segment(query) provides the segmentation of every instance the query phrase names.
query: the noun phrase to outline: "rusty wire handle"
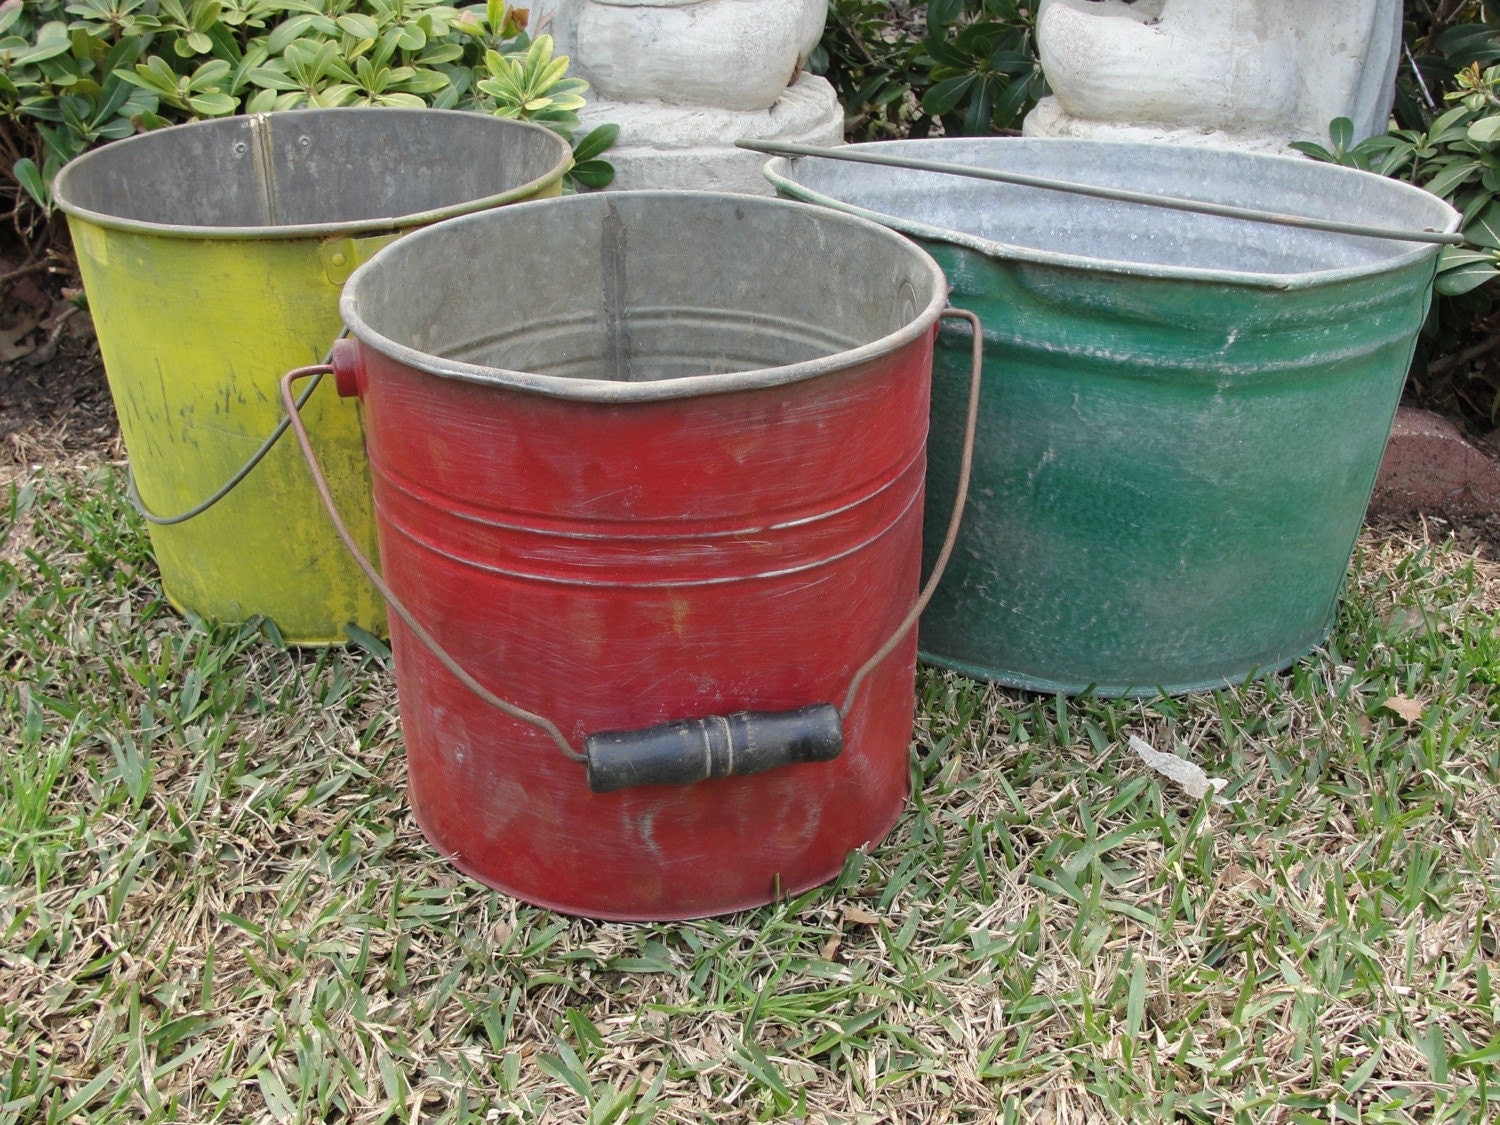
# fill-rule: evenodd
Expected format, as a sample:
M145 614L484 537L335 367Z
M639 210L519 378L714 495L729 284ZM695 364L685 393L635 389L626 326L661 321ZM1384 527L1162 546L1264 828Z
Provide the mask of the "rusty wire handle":
M955 500L948 527L934 567L911 610L884 644L854 673L839 712L841 720L847 720L862 681L890 655L915 625L936 591L954 549L968 495L976 437L983 361L983 338L979 319L974 312L948 307L939 314L940 318L958 318L968 320L972 329L971 368L968 404Z
M281 396L288 413L288 421L300 446L319 495L337 533L356 563L375 588L411 631L446 670L484 702L516 720L526 723L545 733L565 756L576 762L585 762L585 756L570 744L559 728L545 717L526 710L489 691L462 667L421 624L385 581L365 555L341 518L326 479L318 462L292 392L292 384L299 379L334 373L331 364L320 364L291 370L281 379Z
M1159 208L1325 232L1440 245L1459 245L1467 241L1462 234L1426 228L1419 230L1389 228L1251 208L1065 180L956 163L857 151L862 145L840 145L832 148L745 138L734 142L740 148L773 156L817 158L905 170L924 171Z
M127 460L126 471L127 497L140 515L149 523L158 526L176 526L202 515L228 496L261 462L283 436L289 424L289 416L284 415L247 461L208 497L189 508L173 515L165 516L151 510L141 496L132 466ZM319 373L296 400L298 410L308 402L320 383L323 376ZM323 366L331 363L333 353L331 347L322 360ZM348 336L349 329L344 326L334 343Z

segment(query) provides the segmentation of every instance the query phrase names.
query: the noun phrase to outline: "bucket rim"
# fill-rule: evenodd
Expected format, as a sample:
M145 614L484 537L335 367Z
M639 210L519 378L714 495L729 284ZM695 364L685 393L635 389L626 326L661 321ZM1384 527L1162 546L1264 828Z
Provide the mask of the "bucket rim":
M948 303L949 285L940 266L925 249L879 222L786 200L718 191L658 189L593 193L530 201L499 210L466 215L424 228L379 251L351 275L340 298L340 313L349 332L358 342L405 366L440 377L574 401L612 404L665 401L781 386L848 369L893 353L929 332ZM831 217L836 221L890 245L919 264L932 278L932 296L903 326L867 343L808 361L742 371L633 382L561 376L467 363L423 352L390 339L370 326L358 312L358 292L363 280L385 266L384 260L401 253L411 253L425 241L465 223L525 222L537 209L569 207L613 207L616 201L654 201L664 205L681 199L710 200L735 208L755 207Z
M534 123L496 117L474 111L396 106L350 106L335 108L280 110L190 122L128 137L94 149L69 162L58 173L51 188L58 207L69 216L109 230L171 238L223 241L314 239L388 234L528 198L563 178L572 165L572 148L561 135ZM391 216L335 222L276 225L215 226L161 223L105 213L81 206L68 198L69 181L79 169L110 158L124 146L162 143L157 139L184 130L227 130L251 121L322 118L328 115L388 115L397 113L430 115L434 120L449 120L453 114L494 123L485 128L543 135L555 143L559 160L543 175L498 193L434 209Z
M1082 271L1171 280L1207 282L1271 290L1297 290L1392 272L1437 256L1442 248L1436 244L1391 242L1411 247L1378 262L1293 273L1258 272L1148 263L1115 258L1098 258L999 241L903 216L877 211L822 193L790 177L795 164L814 157L777 157L763 164L763 177L779 192L791 198L867 219L912 237L959 246L991 258ZM965 144L984 148L1016 145L1091 148L1099 152L1101 165L1107 164L1107 152L1171 151L1180 155L1187 146L1145 141L1115 141L1053 137L992 137L984 138L936 138L863 143L859 148L900 153L901 148L928 153L945 145ZM1371 177L1393 194L1422 199L1424 205L1435 205L1446 212L1442 233L1457 231L1463 217L1443 200L1419 187L1341 165L1315 163L1301 156L1214 149L1212 155L1262 162L1325 168L1330 176Z

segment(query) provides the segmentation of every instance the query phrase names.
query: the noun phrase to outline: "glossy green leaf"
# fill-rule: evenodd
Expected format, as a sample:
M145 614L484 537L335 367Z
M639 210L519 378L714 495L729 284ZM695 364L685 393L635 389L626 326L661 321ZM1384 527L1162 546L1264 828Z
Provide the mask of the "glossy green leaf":
M979 136L987 134L989 130L991 115L999 90L999 82L993 75L983 75L975 82L964 117L963 130L966 135Z
M210 93L188 97L188 103L195 113L205 117L216 117L231 114L238 108L237 100L228 95L220 93Z
M974 84L976 76L972 74L965 74L938 83L929 89L923 97L921 103L923 111L933 116L939 116L953 109Z
M1480 144L1491 144L1500 138L1500 115L1492 115L1480 119L1470 124L1467 129L1468 138Z
M1439 273L1434 284L1436 292L1448 296L1455 296L1469 292L1487 283L1500 273L1493 263L1472 263Z
M930 27L944 27L954 22L963 12L963 0L931 0L927 8L927 18Z
M620 126L613 123L606 123L593 129L573 146L573 158L581 164L592 160L613 145L618 137Z
M1459 159L1446 165L1423 185L1427 191L1442 198L1448 198L1461 183L1479 174L1481 169L1477 162L1471 160Z
M1290 147L1317 160L1331 163L1336 161L1335 155L1325 147L1317 142L1305 141L1291 142Z
M50 190L35 162L29 158L24 158L13 164L12 173L17 181L33 200L45 210L50 211L52 207L52 200Z
M1493 200L1471 221L1465 225L1463 232L1466 239L1472 244L1493 249L1500 249L1500 200Z
M12 59L12 66L24 66L34 64L66 54L71 50L71 43L65 38L60 41L40 42L35 46L15 54Z
M368 15L356 13L350 13L337 17L336 23L339 29L357 39L368 40L375 40L380 35L380 28L375 19Z
M1347 150L1352 147L1354 138L1354 128L1352 120L1347 117L1340 116L1331 121L1329 127L1329 136L1336 150Z
M1004 92L997 101L992 112L992 121L999 126L1007 127L1015 123L1033 100L1028 82L1017 79L1009 83Z
M426 69L403 68L410 71L411 75L403 84L404 90L412 94L427 95L436 93L449 85L449 77L438 71Z
M577 163L571 170L569 174L573 179L584 186L596 189L605 187L613 181L615 170L612 164L599 159Z

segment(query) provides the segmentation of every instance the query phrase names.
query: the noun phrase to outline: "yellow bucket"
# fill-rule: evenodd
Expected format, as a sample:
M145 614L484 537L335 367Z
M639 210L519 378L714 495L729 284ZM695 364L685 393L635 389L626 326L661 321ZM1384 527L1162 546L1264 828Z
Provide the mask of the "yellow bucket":
M276 386L284 370L320 361L342 328L337 304L343 283L356 267L401 234L438 220L517 201L558 195L572 156L565 140L542 127L459 111L384 108L286 111L184 125L114 143L77 159L58 174L53 193L68 219L107 374L166 595L178 609L225 622L265 616L294 644L343 641L347 624L383 634L384 604L331 531L294 444L278 442L223 500L183 520L241 471L283 418ZM326 460L331 486L355 534L373 551L375 535L361 421L354 400L341 400L327 379L304 406Z

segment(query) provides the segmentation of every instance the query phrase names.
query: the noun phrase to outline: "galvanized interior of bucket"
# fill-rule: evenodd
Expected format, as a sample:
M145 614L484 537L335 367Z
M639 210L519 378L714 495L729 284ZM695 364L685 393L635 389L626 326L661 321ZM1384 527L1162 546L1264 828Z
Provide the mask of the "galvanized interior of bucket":
M346 289L343 310L356 335L407 362L438 373L515 383L532 374L554 380L638 384L777 369L821 361L929 325L947 291L941 272L924 254L876 226L853 221L861 237L850 237L850 219L821 210L769 200L695 193L608 193L509 208L420 232L383 251L381 269L360 271Z
M98 160L85 156L65 171L60 190L69 207L95 217L168 228L212 228L217 236L234 229L250 231L296 227L340 227L438 212L508 194L520 199L534 193L537 182L560 174L559 163L568 159L567 143L546 129L477 114L438 110L346 108L274 113L222 119L139 136L101 149Z
M1308 230L964 178L932 172L871 167L811 158L772 161L767 170L774 184L778 175L807 190L863 209L973 236L1001 257L1062 257L1139 273L1180 270L1280 278L1347 269L1366 269L1431 250L1418 244ZM1053 179L1379 226L1448 230L1454 218L1442 201L1417 189L1305 159L1161 145L992 138L865 145L862 150L1021 173Z

